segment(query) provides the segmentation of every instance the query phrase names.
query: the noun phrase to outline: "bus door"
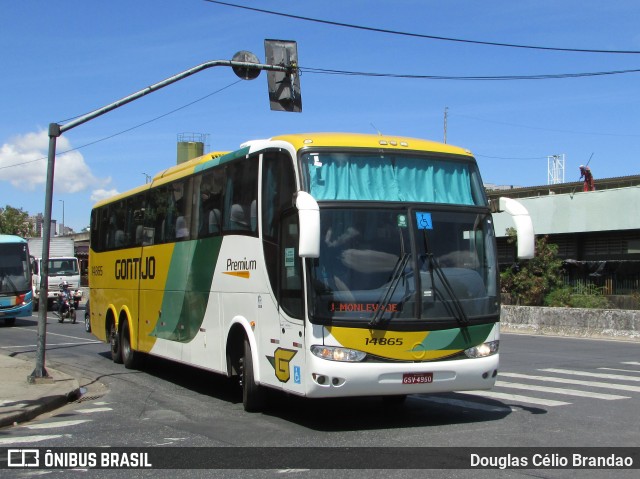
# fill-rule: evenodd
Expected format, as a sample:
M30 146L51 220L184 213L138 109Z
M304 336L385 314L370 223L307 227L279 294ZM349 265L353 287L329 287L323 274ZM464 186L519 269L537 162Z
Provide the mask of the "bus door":
M278 289L277 296L279 301L280 341L279 347L276 351L276 375L286 391L304 393L304 387L303 381L305 366L304 302L302 261L298 254L299 225L297 211L289 209L282 217L280 236L278 279Z
M297 211L291 207L296 188L294 161L288 153L280 150L266 151L262 157L262 180L260 209L261 221L260 225L265 263L271 292L263 298L259 313L269 325L269 333L274 332L277 336L266 338L271 344L263 344L268 350L268 363L261 371L262 381L282 387L286 391L304 393L303 381L305 357L304 350L304 331L302 263L298 255L298 218Z

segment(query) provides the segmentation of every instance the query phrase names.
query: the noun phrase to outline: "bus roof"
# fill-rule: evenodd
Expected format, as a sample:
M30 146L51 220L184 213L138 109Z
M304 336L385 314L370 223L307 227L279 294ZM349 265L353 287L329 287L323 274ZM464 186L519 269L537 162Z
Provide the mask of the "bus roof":
M0 234L0 243L27 243L27 240L19 236L15 235L10 235Z
M211 152L183 163L172 166L160 172L153 177L152 183L140 186L98 202L93 206L96 207L126 198L133 194L143 191L153 186L164 184L176 179L207 168L212 165L232 160L250 153L252 146L257 149L268 147L269 143L279 141L291 144L296 151L309 147L318 147L322 148L335 147L368 148L381 148L402 151L420 151L460 155L473 158L471 152L460 147L428 140L407 137L356 133L319 132L312 133L287 134L273 137L267 140L256 140L243 143L239 149L231 152L225 151Z
M379 148L405 150L414 150L463 155L471 157L471 152L462 148L443 143L421 139L407 137L383 135L348 133L308 133L284 135L271 138L272 141L279 140L289 142L298 150L304 147L344 147L367 148Z

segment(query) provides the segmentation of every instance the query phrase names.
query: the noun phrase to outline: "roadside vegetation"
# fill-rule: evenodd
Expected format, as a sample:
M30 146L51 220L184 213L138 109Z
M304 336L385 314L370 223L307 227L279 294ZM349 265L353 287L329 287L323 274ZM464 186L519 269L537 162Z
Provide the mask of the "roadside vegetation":
M611 306L604 294L603 289L592 284L573 286L564 285L563 276L562 260L557 257L557 245L548 243L547 236L536 239L536 249L534 259L515 265L500 274L501 290L507 303L518 305L584 308L610 308ZM509 243L515 243L516 239L515 230L509 230Z
M35 232L33 225L28 220L29 214L21 209L6 205L5 208L0 207L0 234L11 234L20 236L24 238L34 236Z

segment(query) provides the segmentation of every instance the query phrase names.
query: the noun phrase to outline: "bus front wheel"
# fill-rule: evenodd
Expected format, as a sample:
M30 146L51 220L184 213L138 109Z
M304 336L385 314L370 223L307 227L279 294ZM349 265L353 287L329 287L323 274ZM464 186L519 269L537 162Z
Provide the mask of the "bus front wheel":
M240 376L241 380L243 400L243 405L246 412L259 412L264 407L264 389L255 382L251 348L248 339L246 337L244 343L244 350L241 362L241 372Z
M130 369L137 369L139 362L140 354L132 349L131 344L128 322L124 320L121 330L121 335L120 342L122 358L125 368Z

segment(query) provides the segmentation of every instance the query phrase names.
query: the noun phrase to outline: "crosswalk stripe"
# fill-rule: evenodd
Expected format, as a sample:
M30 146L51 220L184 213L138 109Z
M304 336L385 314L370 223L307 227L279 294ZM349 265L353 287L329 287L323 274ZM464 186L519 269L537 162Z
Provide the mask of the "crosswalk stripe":
M37 424L23 425L20 427L34 430L35 429L49 429L63 427L73 426L87 422L91 422L91 420L70 420L66 421L61 421L45 423Z
M572 404L568 402L546 399L532 397L492 391L465 391L462 393L495 399L507 400L534 404L548 406L559 406Z
M440 404L451 405L464 408L480 410L491 412L509 412L513 409L509 407L502 407L489 405L472 401L468 401L459 399L431 396L416 396L411 397L424 401L432 402Z
M13 444L27 443L31 443L44 441L59 438L64 436L62 435L33 435L35 436L15 437L0 438L0 445L5 446Z
M99 341L87 340L89 341L77 342L65 342L59 343L47 342L47 347L52 346L50 347L71 346L76 346L90 344L95 344L101 342ZM36 344L25 344L21 345L0 346L0 349L9 349L14 350L12 349L27 348L33 348L39 346Z
M600 393L596 393L587 391L573 389L559 388L526 384L506 382L504 381L497 381L496 386L501 387L528 390L568 395L572 396L587 397L599 399L610 400L629 399L629 396L624 396Z
M598 378L614 380L618 380L635 381L640 382L640 377L635 377L623 375L592 373L593 372L559 369L549 368L547 369L542 369L539 371L547 372L572 375L579 376L585 376L593 378Z
M524 379L529 379L548 382L553 382L567 384L581 385L593 387L620 390L627 391L640 392L640 387L636 386L622 384L588 381L548 376L526 375L528 374L500 372L500 377L508 377Z
M85 414L89 414L97 412L104 412L111 411L114 409L107 407L98 407L98 408L78 409L77 412L80 413Z
M615 368L611 368L601 367L603 368L598 368L598 370L616 371L621 372L626 372L631 373L640 374L640 370L623 369Z
M622 362L621 364L629 365L633 365L640 366L640 362L634 361L630 361L632 362Z

